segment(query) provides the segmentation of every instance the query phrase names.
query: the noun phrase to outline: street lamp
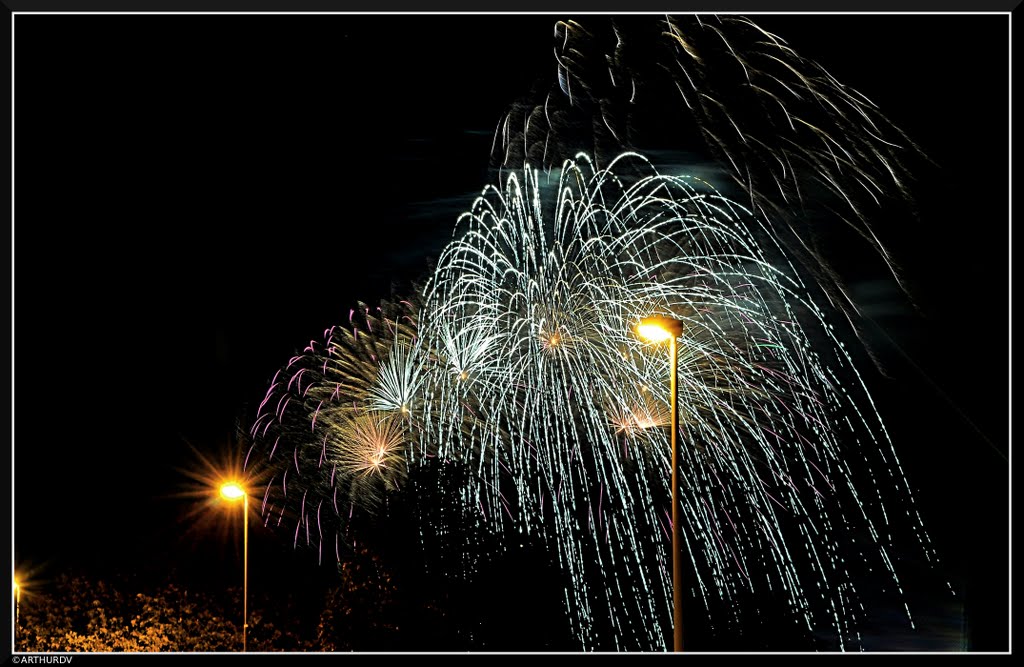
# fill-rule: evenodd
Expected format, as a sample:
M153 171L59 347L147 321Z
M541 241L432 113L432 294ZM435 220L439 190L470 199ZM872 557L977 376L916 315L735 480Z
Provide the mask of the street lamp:
M682 652L682 554L681 519L679 507L679 472L680 458L678 432L679 428L677 398L677 367L678 363L677 338L682 334L683 324L680 320L664 316L654 316L642 319L637 328L637 334L651 342L660 343L668 340L670 344L671 451L672 533L673 622L673 651Z
M17 638L20 616L20 601L21 585L16 578L14 581L15 612L15 640Z
M242 651L246 653L247 631L247 582L248 560L248 495L241 485L235 482L227 482L220 487L220 495L231 503L241 499L243 503L244 522L243 526L243 626L242 631L243 647Z

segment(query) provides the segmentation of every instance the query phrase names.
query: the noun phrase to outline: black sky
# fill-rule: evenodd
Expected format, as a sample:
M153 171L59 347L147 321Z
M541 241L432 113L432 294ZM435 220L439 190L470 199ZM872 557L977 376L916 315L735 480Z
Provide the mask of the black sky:
M15 20L15 550L18 561L75 562L141 552L175 540L176 492L191 445L211 451L227 443L237 419L248 424L275 370L330 325L342 322L357 299L374 303L426 274L428 261L449 239L456 216L492 178L488 165L493 132L505 110L539 79L553 78L552 25L562 16L18 16ZM967 594L974 649L1004 650L1007 642L1008 262L1007 16L779 16L754 19L880 106L937 164L920 174L920 218L886 230L917 310L881 276L865 272L856 284L875 323L865 328L889 376L866 372L929 527L959 592Z

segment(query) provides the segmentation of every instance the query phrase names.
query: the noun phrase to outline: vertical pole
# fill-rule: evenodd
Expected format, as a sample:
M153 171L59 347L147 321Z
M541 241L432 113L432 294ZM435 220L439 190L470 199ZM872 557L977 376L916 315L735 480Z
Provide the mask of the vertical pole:
M248 623L247 608L247 590L248 568L248 492L244 496L243 508L244 516L243 541L243 549L244 553L243 558L243 652L246 652L247 632Z
M670 342L670 375L672 472L671 476L672 512L673 621L673 652L682 652L683 625L682 620L682 558L681 549L682 543L681 526L679 470L681 461L678 431L679 425L677 391L677 342L674 334Z
M16 584L15 587L15 600L16 604L15 623L15 644L17 644L17 638L19 629L20 615L20 585ZM17 646L15 645L15 650L17 650Z

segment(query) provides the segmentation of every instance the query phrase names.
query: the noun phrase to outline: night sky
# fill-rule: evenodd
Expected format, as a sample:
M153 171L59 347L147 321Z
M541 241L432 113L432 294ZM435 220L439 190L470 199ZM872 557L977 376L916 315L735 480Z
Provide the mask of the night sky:
M67 566L112 567L176 558L209 559L220 546L183 526L182 469L195 464L190 446L213 455L230 444L237 422L248 427L275 371L330 326L344 322L352 305L407 293L450 238L456 217L495 176L489 165L494 130L512 103L555 75L551 44L554 16L19 16L15 20L14 418L15 557L52 575ZM906 277L910 299L857 248L840 259L869 318L863 328L886 372L864 369L946 571L966 607L971 650L1007 650L1008 576L1008 16L755 16L754 19L876 103L935 163L918 171L919 218L894 221L882 231ZM258 539L283 562L282 579L318 568L309 554L290 556L290 539L267 533Z

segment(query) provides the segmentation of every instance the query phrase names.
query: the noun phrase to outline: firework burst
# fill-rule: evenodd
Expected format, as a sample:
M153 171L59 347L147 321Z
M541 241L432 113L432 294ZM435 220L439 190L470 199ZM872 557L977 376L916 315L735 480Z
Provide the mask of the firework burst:
M388 491L400 485L406 474L405 451L411 441L420 400L417 393L420 364L413 361L417 349L415 308L409 301L382 305L373 311L363 303L350 311L347 326L335 326L325 331L322 342L313 341L274 376L251 430L254 442L260 445L273 474L261 490L261 510L266 522L280 526L285 516L295 516L294 540L316 548L323 558L326 549L339 559L345 529L336 519L350 516L356 507L374 511Z
M461 221L421 296L422 308L388 306L372 316L365 305L350 314L351 328L330 328L323 344L312 343L274 379L252 431L277 471L264 492L263 516L280 521L286 506L296 518L295 538L324 551L325 511L343 520L358 506L373 508L413 470L439 460L459 465L458 510L463 534L525 534L550 547L565 576L565 606L583 648L619 648L662 649L672 612L668 566L669 469L667 360L662 352L641 343L632 329L648 313L669 313L684 324L678 347L678 403L684 448L681 462L683 530L697 597L710 609L724 605L739 622L747 594L760 589L782 591L789 610L813 632L830 626L843 643L855 638L860 611L855 570L844 554L863 553L863 562L881 566L899 587L893 551L895 525L911 526L928 556L931 552L887 434L850 357L761 216L724 197L700 179L661 174L635 153L598 170L585 159L566 163L553 188L534 169L509 177L502 188L488 187ZM471 570L474 558L455 561Z
M842 637L849 639L860 609L841 545L863 528L878 558L899 585L890 554L892 514L886 514L879 483L897 489L901 504L910 497L883 426L849 356L779 245L765 245L765 221L697 179L662 175L635 154L598 171L585 162L566 164L548 202L536 170L509 177L503 189L489 188L461 220L458 237L447 247L425 292L419 342L443 372L427 373L422 388L434 404L414 454L457 459L476 473L463 490L464 502L495 530L529 533L552 545L568 581L565 602L584 647L601 646L602 623L610 622L616 648L661 648L669 606L667 571L665 539L669 470L665 429L667 359L639 342L632 330L641 317L653 312L670 313L685 323L679 346L679 407L686 448L681 465L687 550L703 601L733 601L736 618L743 592L763 587L785 590L791 609L815 630L826 617ZM910 503L900 505L916 530L921 524ZM618 168L648 175L623 181L615 176ZM825 591L823 608L816 601L818 587ZM474 415L471 429L465 429L467 411Z

